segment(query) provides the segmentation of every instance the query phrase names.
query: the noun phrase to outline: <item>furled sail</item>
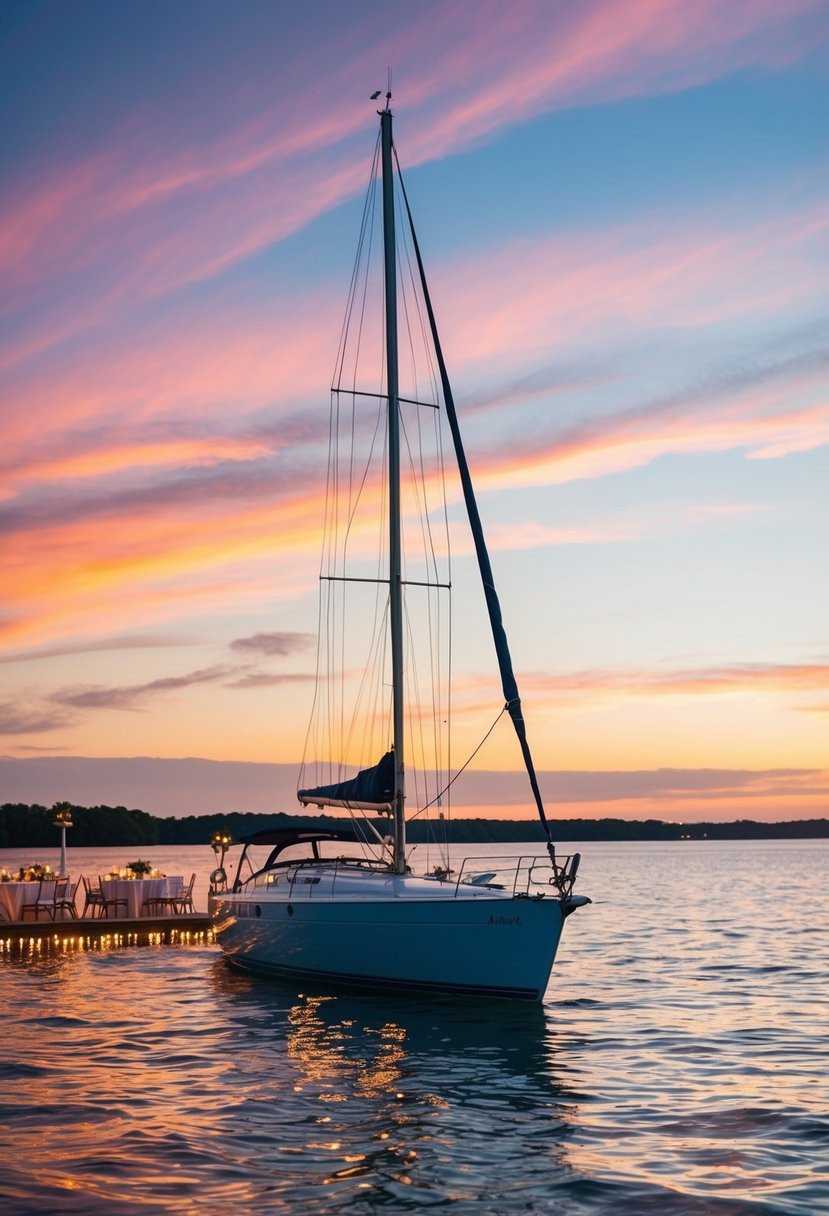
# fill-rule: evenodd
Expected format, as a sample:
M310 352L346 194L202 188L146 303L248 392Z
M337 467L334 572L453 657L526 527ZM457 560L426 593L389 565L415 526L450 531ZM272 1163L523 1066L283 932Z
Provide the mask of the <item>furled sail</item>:
M393 805L395 778L394 752L390 750L372 767L359 771L355 777L336 783L298 791L298 798L304 805L313 804L320 806L337 806L386 812L391 812Z

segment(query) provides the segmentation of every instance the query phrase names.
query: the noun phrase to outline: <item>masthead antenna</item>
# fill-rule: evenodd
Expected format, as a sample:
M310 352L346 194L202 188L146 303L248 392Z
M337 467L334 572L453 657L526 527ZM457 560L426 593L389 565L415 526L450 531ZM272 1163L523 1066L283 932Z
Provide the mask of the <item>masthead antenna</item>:
M392 72L390 67L388 70L388 74L385 112L390 112L390 103L392 96L391 86L392 82ZM370 95L370 100L375 101L381 96L382 90L378 89ZM378 111L378 113L383 113L383 111Z

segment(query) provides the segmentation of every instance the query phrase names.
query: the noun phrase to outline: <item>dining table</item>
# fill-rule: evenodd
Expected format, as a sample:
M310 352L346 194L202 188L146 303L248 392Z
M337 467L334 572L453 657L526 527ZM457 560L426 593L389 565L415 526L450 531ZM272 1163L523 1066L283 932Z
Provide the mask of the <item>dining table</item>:
M0 883L0 920L14 922L21 921L23 903L33 903L41 891L40 898L46 900L53 898L57 880L47 880L41 890L39 880L13 880ZM31 913L32 919L35 915Z
M134 919L152 914L144 905L151 900L177 897L183 893L184 883L183 875L162 877L130 878L102 878L101 883L101 892L105 900L113 900L126 901L126 910L122 907L115 908L116 915Z

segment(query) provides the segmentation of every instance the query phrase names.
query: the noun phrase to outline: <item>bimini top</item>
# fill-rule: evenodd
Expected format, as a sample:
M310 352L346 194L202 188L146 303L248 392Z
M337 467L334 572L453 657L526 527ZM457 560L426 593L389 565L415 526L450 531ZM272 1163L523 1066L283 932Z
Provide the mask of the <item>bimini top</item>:
M272 869L275 865L280 854L292 845L301 844L310 844L313 860L320 861L319 843L330 840L360 843L359 837L348 831L311 828L284 828L260 831L239 839L244 847L240 856L232 889L235 892L241 889L242 882L241 878L242 866L250 845L268 845L273 846L265 864L250 876L255 877Z
M267 845L278 846L278 852L294 844L333 840L340 840L358 844L359 839L354 833L346 830L339 830L315 828L289 828L264 830L239 838L242 845Z

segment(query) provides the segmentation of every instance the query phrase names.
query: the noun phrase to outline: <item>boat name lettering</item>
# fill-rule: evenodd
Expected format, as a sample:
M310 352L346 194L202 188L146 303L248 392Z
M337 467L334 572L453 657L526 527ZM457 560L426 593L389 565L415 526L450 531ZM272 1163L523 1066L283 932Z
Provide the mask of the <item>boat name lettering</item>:
M490 915L488 923L491 925L516 925L521 924L521 919L519 915L511 916L494 916Z

